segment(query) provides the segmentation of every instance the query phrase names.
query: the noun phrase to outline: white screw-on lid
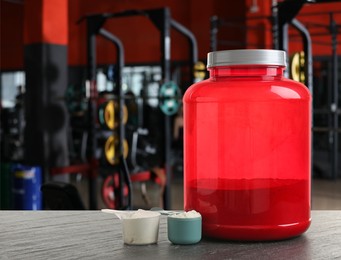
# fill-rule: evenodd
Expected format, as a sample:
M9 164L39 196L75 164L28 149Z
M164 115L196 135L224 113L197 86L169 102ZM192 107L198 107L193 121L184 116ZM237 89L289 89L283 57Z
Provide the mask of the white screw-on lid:
M269 65L282 66L286 66L286 55L285 51L278 50L260 49L247 49L245 50L233 50L217 51L208 53L207 68L215 66L220 66L241 65Z

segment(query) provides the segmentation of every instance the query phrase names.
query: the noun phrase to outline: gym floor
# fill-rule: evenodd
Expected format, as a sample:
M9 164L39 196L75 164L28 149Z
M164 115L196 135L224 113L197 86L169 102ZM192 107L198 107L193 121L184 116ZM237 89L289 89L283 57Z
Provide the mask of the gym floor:
M336 180L320 179L312 179L312 210L341 210L341 179ZM133 183L133 207L137 209L138 208L148 209L152 207L158 207L162 206L160 198L160 187L156 184L150 181L143 183ZM171 190L171 209L183 209L183 182L181 176L176 178L172 179ZM85 179L78 181L72 181L78 189L85 204L88 208L88 200L87 183ZM106 208L100 195L98 197L98 209ZM147 198L143 198L142 191L144 189L143 185L145 185ZM100 182L98 185L98 194L100 194Z

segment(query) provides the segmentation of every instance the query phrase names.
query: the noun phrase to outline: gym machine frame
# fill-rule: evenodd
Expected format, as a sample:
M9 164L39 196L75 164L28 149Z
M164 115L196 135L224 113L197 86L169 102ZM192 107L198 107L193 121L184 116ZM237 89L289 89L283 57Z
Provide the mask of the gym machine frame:
M337 2L337 0L313 0L315 1L307 0L287 0L276 5L272 6L273 36L273 40L274 48L284 50L288 53L288 42L289 38L288 33L288 24L290 23L294 28L298 30L303 40L303 46L306 59L305 66L305 84L313 95L313 83L312 68L313 64L312 57L312 43L310 35L308 31L304 26L304 25L294 18L298 13L305 3ZM329 150L331 157L332 164L331 167L331 178L336 180L338 169L338 130L339 126L338 113L338 98L339 94L338 87L338 71L337 48L337 38L338 28L331 13L330 22L330 31L332 38L332 47L333 87L333 98L331 98L330 110L332 119L328 121L328 129L331 139ZM312 121L312 127L314 126Z
M272 17L259 17L256 19L263 18L269 18L272 22L273 48L276 49L285 50L288 54L288 25L291 24L299 33L302 39L306 62L305 63L305 84L313 95L313 71L312 48L312 42L310 33L304 25L296 19L294 18L299 12L305 3L339 2L337 0L287 0L272 6ZM328 130L333 142L330 142L329 148L329 152L331 156L332 165L331 170L331 175L333 179L337 179L338 163L338 133L339 129L338 108L338 98L339 94L337 82L338 80L337 44L338 27L331 13L329 29L332 37L332 49L333 85L333 94L329 101L330 109ZM210 41L211 51L217 51L217 37L219 25L230 25L214 15L210 22L211 26L210 33ZM289 66L285 72L287 77L289 74ZM253 26L251 29L255 29Z
M227 26L244 30L245 34L244 36L245 40L244 42L240 41L225 41L219 40L219 43L225 45L232 46L236 46L238 47L247 45L253 48L265 48L259 44L255 43L250 43L247 39L247 30L263 31L267 29L257 26L250 26L244 25L239 21L227 21L217 16L212 16L210 19L210 51L217 51L218 49L218 36L219 28L223 26ZM256 19L266 18L264 17L258 17Z
M122 125L124 100L123 91L121 87L122 73L124 59L123 46L119 39L102 27L107 19L131 16L141 15L150 19L155 26L160 31L161 49L162 56L161 61L163 83L171 81L171 67L170 59L171 55L170 36L170 28L172 27L188 38L190 45L190 65L191 81L194 82L194 65L197 61L197 43L193 34L185 27L171 18L171 14L169 8L160 8L162 9L142 10L130 10L118 13L108 13L91 15L84 17L87 21L87 80L90 90L90 94L88 104L89 112L89 116L90 160L90 165L94 166L93 169L97 169L97 161L96 154L97 144L95 132L96 112L96 100L97 96L96 81L96 35L98 34L111 41L115 44L118 50L118 63L116 77L116 82L119 100L119 114L120 122L119 133L120 161L119 165L120 173L120 190L118 196L121 205L123 205L123 179L128 185L128 210L132 207L132 198L131 180L126 162L123 156L124 124ZM171 196L170 188L171 170L170 160L171 152L171 117L165 114L165 159L166 181L165 193L163 197L165 209L169 209ZM89 177L89 195L90 209L96 209L97 205L96 198L96 184L94 181L94 171Z

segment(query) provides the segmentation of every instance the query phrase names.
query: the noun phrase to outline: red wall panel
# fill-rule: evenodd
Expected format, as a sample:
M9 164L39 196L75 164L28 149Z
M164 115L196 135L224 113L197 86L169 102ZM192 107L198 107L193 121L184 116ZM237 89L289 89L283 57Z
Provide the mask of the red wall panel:
M341 24L341 2L337 3L332 3L309 4L305 5L300 12L297 17L298 20L305 25L311 34L313 46L312 47L314 56L320 56L331 55L332 51L331 44L331 34L329 29L330 23L330 13L333 12L333 18L338 26ZM302 44L295 41L289 43L290 52L293 52L302 50ZM339 44L341 41L341 34L339 33L337 37ZM338 49L338 54L341 55L341 49L340 43ZM289 30L291 34L296 34L297 32L293 30Z
M68 41L68 60L70 65L86 65L86 23L76 24L80 17L87 14L106 12L119 12L131 9L150 9L161 8L166 6L170 8L172 18L179 22L191 30L197 38L199 50L199 58L205 59L209 49L210 17L216 14L228 16L232 13L236 15L243 15L242 1L231 4L227 4L222 0L207 1L203 0L190 0L186 1L174 0L147 0L115 1L103 0L99 1L83 0L69 0L66 8L66 0L59 1L25 0L25 13L23 5L16 5L1 1L2 5L16 6L10 10L6 8L6 14L1 17L5 22L12 24L11 30L15 33L10 32L10 30L2 31L1 48L2 53L9 53L9 47L14 54L2 58L2 67L8 68L21 67L23 63L22 50L24 44L47 42L57 44L64 44ZM161 58L159 32L146 17L130 17L110 20L105 24L105 28L120 38L124 44L126 63L157 63ZM173 29L171 35L171 42L172 60L179 61L187 60L188 54L188 44L187 39ZM97 63L103 64L115 62L115 47L110 43L99 37L97 44ZM68 26L65 26L65 10L68 10ZM25 22L23 16L26 15Z
M47 42L58 44L68 44L68 59L69 65L86 65L86 23L76 24L80 17L87 14L106 12L119 12L131 9L149 9L169 7L173 18L191 30L198 40L199 59L205 59L210 46L210 16L217 15L226 20L238 20L243 21L247 17L246 25L257 25L263 30L248 30L247 35L245 30L229 28L222 32L225 39L234 41L245 42L245 46L251 47L255 44L267 48L271 48L271 24L269 19L258 20L253 18L261 16L269 16L271 12L271 0L257 1L259 8L257 13L252 14L249 9L253 2L252 0L236 1L215 0L211 1L199 0L132 0L128 1L120 0L115 1L109 0L94 1L90 0L55 0L51 1L37 0L24 0L22 4L15 4L1 0L1 69L18 69L23 67L23 47L24 43ZM125 50L126 63L130 64L160 62L160 53L159 32L146 17L129 17L109 20L104 27L122 40ZM307 5L303 8L298 17L303 23L315 22L328 24L329 20L328 14L311 17L303 15L307 13L318 12L341 11L341 3L330 3L328 4L315 4ZM176 31L171 30L171 40L172 60L181 61L186 60L188 56L188 41ZM112 44L99 37L97 47L97 60L99 64L113 63L116 59L116 50ZM314 55L330 55L330 46L318 45L317 41L330 42L330 36L327 31L325 36L313 38L314 44L313 49ZM290 52L300 50L300 44L290 43ZM335 17L337 23L341 25L341 14L336 12ZM26 9L25 15L28 15L24 23L24 4ZM341 55L341 47L337 52ZM43 25L38 23L43 20Z
M167 6L169 7L173 18L187 27L189 26L189 16L190 6L188 1L183 1L180 6L178 1L120 1L116 2L110 1L103 1L96 3L89 1L70 0L69 5L70 13L69 17L70 23L70 32L80 38L76 38L70 35L69 53L69 62L71 65L86 64L86 27L85 22L79 25L73 23L82 16L88 14L108 12L115 13L133 9L137 10L161 8ZM123 43L125 50L125 55L126 63L148 63L159 62L161 57L160 50L160 33L148 18L140 16L133 16L121 18L109 19L103 27L118 37ZM99 64L112 63L116 60L116 48L109 42L98 36L97 43L97 60ZM186 60L188 48L186 39L178 33L171 30L171 47L173 60Z
M24 33L24 44L45 43L66 45L68 42L68 12L67 6L68 0L25 0L24 4L25 8Z
M325 3L305 4L296 17L299 21L305 25L311 34L313 46L313 56L325 56L331 54L331 35L328 28L330 19L329 15L332 11L336 24L341 25L341 3L332 2L330 3ZM271 0L258 1L259 12L255 13L251 13L249 10L253 2L252 0L247 0L247 25L250 26L263 27L264 30L248 30L248 48L253 48L252 43L256 43L265 48L271 48L272 46L271 20L269 19L271 14ZM291 54L295 52L303 50L303 48L300 37L294 36L299 33L289 26L289 34L294 37L289 37L289 53ZM339 33L338 38L338 43L341 40L341 36ZM338 54L341 55L341 48L338 48ZM316 33L324 35L316 36ZM321 27L322 24L325 28Z
M23 68L23 18L24 8L23 4L18 4L1 1L1 5L0 12L1 10L0 40L0 70L15 70Z

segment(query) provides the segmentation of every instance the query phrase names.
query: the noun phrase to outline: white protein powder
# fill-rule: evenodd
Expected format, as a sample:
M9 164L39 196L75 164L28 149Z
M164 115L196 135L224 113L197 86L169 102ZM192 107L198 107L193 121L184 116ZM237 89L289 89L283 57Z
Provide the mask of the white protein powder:
M173 215L168 216L170 217L177 218L196 218L201 217L201 214L198 212L194 210L190 210L192 211L178 213Z
M155 217L160 215L161 214L157 212L153 212L148 210L139 209L136 211L128 212L124 215L124 219L137 219L142 218Z

